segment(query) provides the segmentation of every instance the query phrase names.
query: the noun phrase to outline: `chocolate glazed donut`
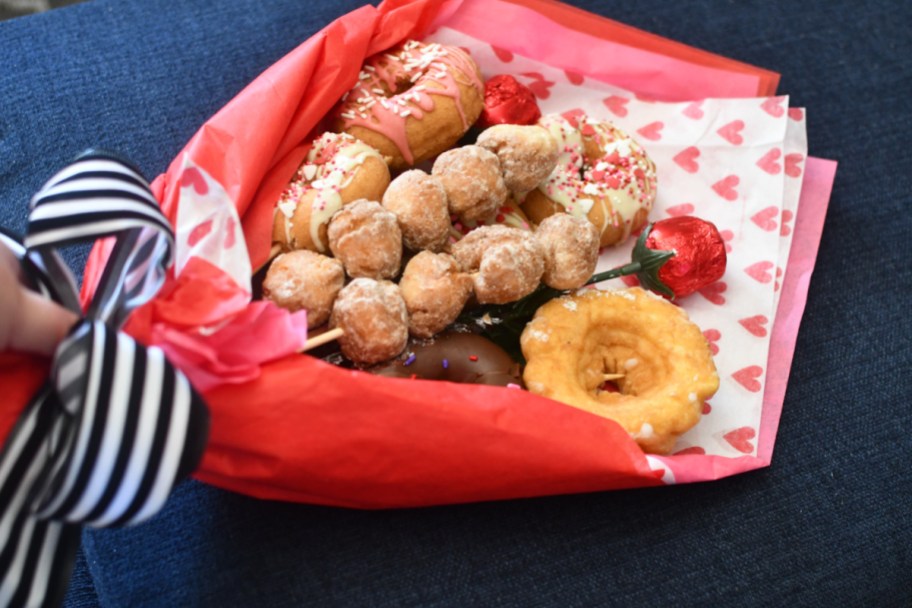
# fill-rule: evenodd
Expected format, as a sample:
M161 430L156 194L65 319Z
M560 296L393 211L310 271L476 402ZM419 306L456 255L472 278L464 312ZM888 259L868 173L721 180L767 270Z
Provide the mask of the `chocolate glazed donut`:
M429 340L411 341L402 355L392 361L366 370L377 375L421 379L442 380L454 382L498 386L514 385L523 387L520 365L514 361L504 350L483 336L467 332L447 331Z

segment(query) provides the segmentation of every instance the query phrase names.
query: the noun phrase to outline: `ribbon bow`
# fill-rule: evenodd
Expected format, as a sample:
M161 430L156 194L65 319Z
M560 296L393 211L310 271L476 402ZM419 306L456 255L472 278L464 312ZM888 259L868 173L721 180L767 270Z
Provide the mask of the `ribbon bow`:
M0 232L0 239L19 257L25 274L40 292L81 315L74 279L54 248L65 244L111 236L117 240L88 311L57 348L48 380L30 401L7 438L0 457L0 606L50 606L62 603L79 543L81 526L108 527L133 524L151 517L162 507L174 486L197 466L205 448L209 422L207 407L182 373L170 365L159 348L143 346L119 330L131 310L151 299L162 285L173 257L174 236L145 179L130 165L108 153L89 151L54 176L32 199L27 233L22 244Z

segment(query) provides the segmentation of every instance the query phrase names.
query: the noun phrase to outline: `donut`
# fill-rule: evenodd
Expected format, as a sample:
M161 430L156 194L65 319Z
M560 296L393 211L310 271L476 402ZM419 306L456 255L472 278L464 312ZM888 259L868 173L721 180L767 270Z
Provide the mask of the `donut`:
M530 221L522 211L519 204L509 198L502 206L496 210L495 215L491 216L480 222L464 222L455 216L451 217L450 235L452 244L459 240L476 228L485 225L500 225L532 232L533 227Z
M381 206L378 202L362 199L353 202L334 214L328 226L327 235L332 254L341 261L348 275L353 278L362 277L377 279L391 279L399 274L402 257L402 236L396 215Z
M423 250L440 251L447 242L451 225L450 216L445 189L439 179L420 170L415 169L404 172L392 180L381 201L383 206L396 215L402 235L403 245L411 251L419 251Z
M359 74L359 80L344 97L334 113L333 130L351 134L379 150L393 170L399 171L412 167L454 146L481 114L484 103L484 87L478 67L468 54L459 48L435 43L427 44L413 40L368 59Z
M468 145L449 150L439 155L434 162L431 173L441 181L446 192L450 213L463 222L482 222L494 216L497 210L507 200L508 192L503 179L499 160L493 153L479 146Z
M536 225L549 216L561 211L580 217L587 217L599 230L601 247L619 244L645 225L656 196L656 166L636 141L609 123L595 120L580 114L567 116L557 115L546 115L538 123L547 129L558 143L560 154L557 166L547 178L525 197L522 209Z
M564 213L558 213L544 219L535 229L535 237L542 246L544 257L544 272L541 280L547 286L560 290L576 289L585 285L596 269L599 255L599 235L597 229L585 218L580 218Z
M408 323L406 307L397 285L388 281L378 281L368 278L357 278L341 289L334 303L330 318L330 327L342 329L344 333L338 340L342 354L354 363L361 365L371 365L391 359L402 352L408 341Z
M480 304L503 304L513 302L531 293L539 286L544 269L544 255L541 246L531 232L501 225L479 227L451 246L451 252L463 270L472 274L475 297Z
M411 335L421 338L428 338L440 332L456 320L472 293L473 286L471 278L461 270L455 259L448 254L422 251L412 258L405 267L399 285L409 316L409 331Z
M310 150L276 205L273 226L273 242L285 250L306 249L325 254L328 250L326 231L331 217L346 204L359 199L379 200L390 181L389 169L377 150L349 135L333 133L325 133L314 141Z
M342 263L338 260L307 250L297 250L278 255L270 265L262 284L263 297L290 311L307 310L307 327L311 329L324 324L329 318L335 298L343 286L345 278L345 274Z
M365 370L378 375L433 380L441 380L459 383L522 387L520 367L502 348L483 336L469 332L446 331L429 340L412 340L399 357L385 364Z
M615 421L647 452L665 454L671 451L678 437L699 422L704 402L718 390L719 379L708 344L697 325L690 321L684 310L639 287L615 291L588 290L554 299L540 307L521 335L520 345L527 362L523 374L527 389L532 392ZM614 381L618 391L602 390L606 376Z
M487 128L477 137L476 144L494 153L499 159L506 187L513 193L524 194L534 189L553 172L558 163L559 151L557 142L545 128L537 125L518 125L502 124Z

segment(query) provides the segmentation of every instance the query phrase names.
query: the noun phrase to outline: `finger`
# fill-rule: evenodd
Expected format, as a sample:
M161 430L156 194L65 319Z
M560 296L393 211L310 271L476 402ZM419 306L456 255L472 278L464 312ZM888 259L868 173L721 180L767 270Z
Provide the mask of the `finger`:
M78 319L74 313L35 293L21 288L21 296L18 303L18 310L14 310L11 317L7 345L9 349L46 355L52 355L59 343Z

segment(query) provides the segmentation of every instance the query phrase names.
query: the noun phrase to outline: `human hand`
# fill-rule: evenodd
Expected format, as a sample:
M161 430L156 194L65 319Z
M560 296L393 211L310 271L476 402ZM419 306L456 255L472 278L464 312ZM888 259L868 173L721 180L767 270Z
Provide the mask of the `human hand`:
M21 281L19 262L11 251L0 244L0 352L13 350L48 355L52 355L58 344L78 319L74 313L26 288Z

